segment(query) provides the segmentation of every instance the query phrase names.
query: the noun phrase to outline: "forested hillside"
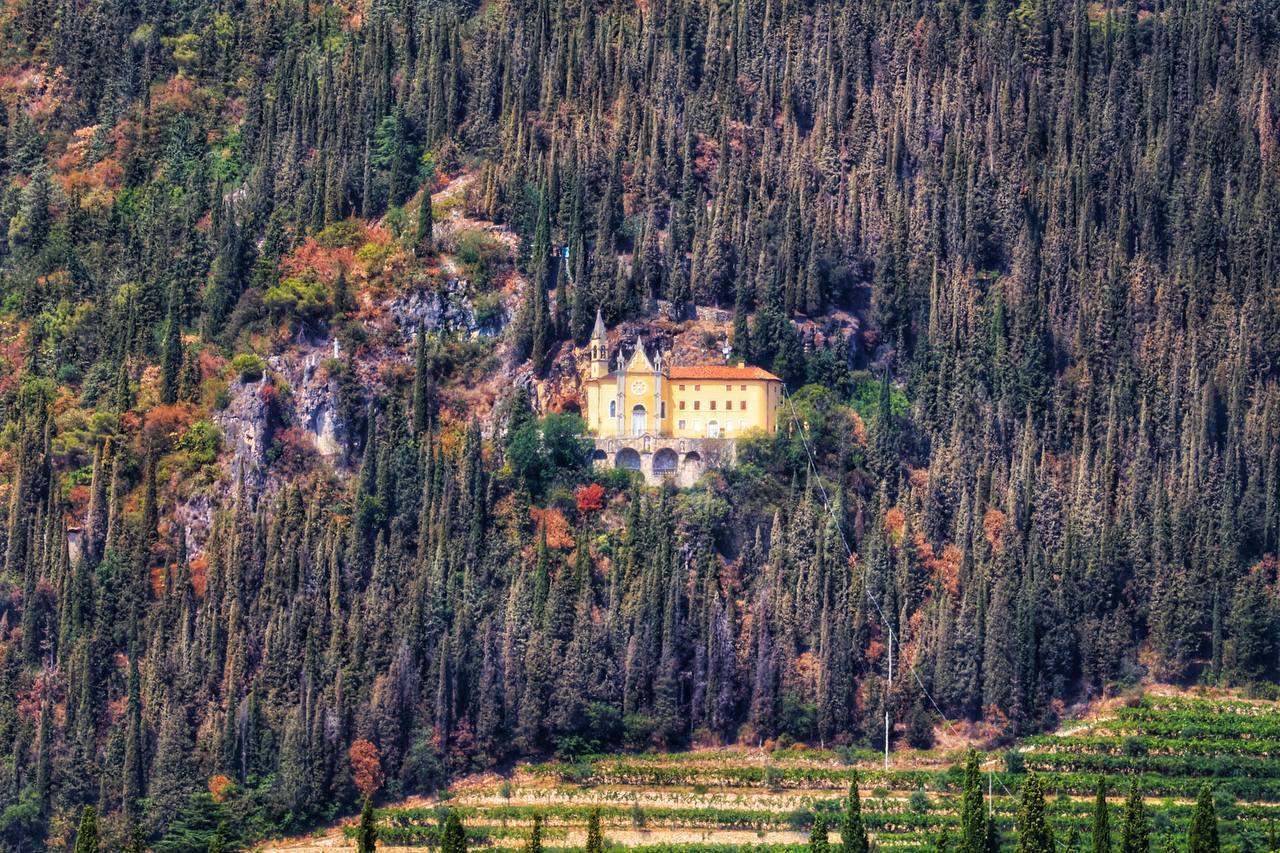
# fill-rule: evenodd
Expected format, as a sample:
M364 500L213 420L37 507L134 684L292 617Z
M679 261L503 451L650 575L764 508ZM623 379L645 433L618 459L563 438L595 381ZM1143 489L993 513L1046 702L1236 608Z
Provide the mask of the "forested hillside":
M292 0L6 0L0 8L0 555L0 844L13 851L68 847L84 804L96 805L110 849L195 850L308 827L371 795L429 791L452 775L521 756L737 742L878 743L886 702L900 740L927 745L942 713L993 740L1050 726L1066 705L1141 678L1272 686L1280 662L1280 103L1280 6L1267 0L488 0L372 0L353 5ZM741 441L737 464L684 491L646 489L623 472L587 471L572 365L598 307L622 335L718 342L784 378L793 395L781 433ZM885 690L890 631L898 678Z

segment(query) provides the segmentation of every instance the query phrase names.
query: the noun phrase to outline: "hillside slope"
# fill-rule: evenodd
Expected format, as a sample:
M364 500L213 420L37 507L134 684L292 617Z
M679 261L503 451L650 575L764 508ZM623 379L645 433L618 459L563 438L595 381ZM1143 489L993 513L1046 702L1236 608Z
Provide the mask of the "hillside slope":
M0 23L0 849L70 849L92 805L105 847L196 853L327 823L372 793L392 801L531 756L800 742L841 749L876 748L888 713L898 749L935 745L939 713L1009 740L1056 728L1065 708L1146 679L1275 690L1280 665L1280 104L1280 4L1255 0L342 0L4 0ZM731 354L784 378L788 392L784 429L740 441L736 463L683 490L646 488L624 471L590 469L575 392L588 327L600 310L619 350L643 338L689 363Z
M850 778L858 773L863 817L878 850L931 851L940 832L958 833L963 750L896 751L886 773L879 757L864 751L840 754L808 748L769 751L738 749L702 749L691 753L601 756L575 764L520 765L505 775L488 774L456 781L443 797L388 804L377 812L383 837L379 850L412 850L435 841L441 816L452 808L464 817L474 847L511 848L525 843L534 815L543 817L546 849L581 849L588 815L598 809L606 842L628 848L694 851L765 845L775 849L806 850L814 813L825 813L831 821L833 842ZM1227 850L1267 849L1280 809L1280 778L1273 773L1280 713L1273 702L1247 700L1223 691L1188 692L1162 688L1098 703L1056 733L1027 739L983 756L984 784L991 783L991 806L1008 841L1016 829L1019 791L1027 770L1038 771L1048 790L1050 821L1064 843L1073 830L1088 839L1098 778L1110 777L1110 802L1116 827L1131 781L1139 784L1150 816L1152 848L1161 850L1168 840L1180 845L1201 783L1214 785L1223 847ZM313 836L269 843L259 849L321 852L350 845L350 823Z

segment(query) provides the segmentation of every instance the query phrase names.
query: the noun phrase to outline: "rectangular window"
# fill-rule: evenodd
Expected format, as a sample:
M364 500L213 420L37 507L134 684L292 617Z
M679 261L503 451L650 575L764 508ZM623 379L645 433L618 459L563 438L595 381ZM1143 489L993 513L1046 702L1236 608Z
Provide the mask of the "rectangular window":
M730 385L726 385L726 391L730 391L732 390L732 386Z
M694 420L693 423L693 430L696 432L700 432L702 427L702 422L699 420Z
M679 390L683 391L685 390L685 386L684 384L680 384L679 386Z
M732 411L732 401L730 400L726 402L726 410L728 411Z
M680 400L682 401L679 401L679 409L683 411L686 407L686 404L684 400Z
M700 384L695 384L694 386L694 390L696 391L700 390Z
M713 401L709 401L710 405L710 410L714 411L715 409L716 411L716 401L712 400Z
M740 391L745 391L747 388L748 387L744 384L742 385L740 385Z
M747 407L747 403L745 400L741 400L739 404L739 406L740 410L744 410L745 411Z
M664 420L666 416L666 408L665 401L661 401L660 406L660 412L659 417Z
M700 401L695 400L694 403L694 409L695 411L700 410Z
M686 427L686 421L684 420L679 420L678 423L678 428L683 431Z

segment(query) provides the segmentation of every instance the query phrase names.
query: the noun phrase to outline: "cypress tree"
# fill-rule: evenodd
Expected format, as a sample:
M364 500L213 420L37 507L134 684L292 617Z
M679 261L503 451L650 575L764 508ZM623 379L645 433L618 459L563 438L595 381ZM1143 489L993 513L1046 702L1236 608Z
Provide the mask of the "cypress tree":
M1219 853L1219 838L1215 806L1213 796L1213 787L1206 783L1201 786L1193 811L1187 837L1186 853Z
M808 846L810 853L828 853L829 849L827 818L821 813L816 813L813 818Z
M1105 777L1099 777L1096 790L1092 827L1092 847L1093 853L1111 853L1111 842L1108 805L1106 799L1108 785Z
M86 805L83 810L74 848L75 853L98 853L100 844L99 840L96 808L91 805Z
M1023 786L1018 819L1018 853L1055 853L1055 844L1053 832L1046 818L1043 787L1039 777L1033 772L1028 774Z
M966 759L964 788L962 800L960 853L982 853L985 846L986 823L978 757L975 750L970 750Z
M372 853L376 850L378 832L373 807L370 799L366 796L363 802L359 823L357 828L356 841L358 853Z
M846 807L841 821L840 832L842 849L843 853L868 853L869 845L867 833L861 812L860 797L858 786L858 774L854 769L850 785L849 793L846 800Z
M604 846L600 823L600 811L597 807L591 813L588 819L585 847L586 853L603 853Z
M464 828L456 812L451 810L446 818L441 838L440 853L467 853L467 842Z
M999 830L993 816L988 816L986 820L985 827L984 842L983 853L999 853L1001 846L1001 840Z
M161 361L161 379L160 383L161 403L168 405L177 403L183 363L183 353L181 339L180 298L176 282L170 287L168 311Z
M542 853L543 848L542 841L542 827L543 819L541 814L535 813L532 820L532 827L530 832L530 836L524 847L525 853Z
M1126 800L1122 832L1122 853L1149 853L1149 827L1138 779L1134 778L1131 783L1130 790Z
M415 243L418 250L425 253L431 253L433 246L433 227L434 215L433 202L428 188L423 189L423 196L418 213Z
M429 372L427 357L427 346L425 326L419 328L416 340L414 385L413 390L413 434L416 439L426 430L430 405Z

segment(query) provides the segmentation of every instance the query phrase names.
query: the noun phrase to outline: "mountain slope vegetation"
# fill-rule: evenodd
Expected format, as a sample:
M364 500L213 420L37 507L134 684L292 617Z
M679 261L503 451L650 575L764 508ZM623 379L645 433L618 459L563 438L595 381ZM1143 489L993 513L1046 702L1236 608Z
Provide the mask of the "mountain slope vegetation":
M1067 705L1146 677L1273 687L1280 670L1280 139L1280 7L1264 0L642 0L328 1L7 0L0 8L0 481L0 842L14 851L69 847L84 804L95 805L103 839L177 852L306 828L369 795L400 796L520 756L740 742L878 743L888 709L897 739L927 746L942 714L979 725L995 740L1051 727ZM627 347L640 335L709 351L720 338L789 384L784 430L741 441L737 463L688 490L646 489L623 472L587 470L573 366L598 308ZM886 690L889 642L901 676Z

